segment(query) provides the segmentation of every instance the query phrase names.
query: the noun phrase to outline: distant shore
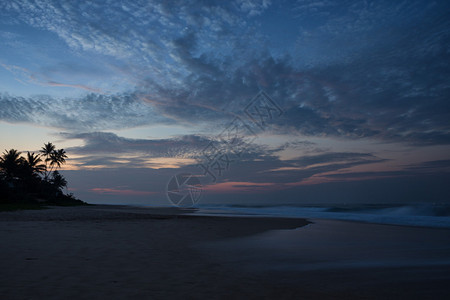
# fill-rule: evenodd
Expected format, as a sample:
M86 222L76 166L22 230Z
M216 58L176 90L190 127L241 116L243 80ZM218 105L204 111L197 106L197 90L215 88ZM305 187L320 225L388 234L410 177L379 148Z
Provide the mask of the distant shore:
M417 229L408 227L313 220L313 224L303 219L192 216L187 209L161 208L155 209L120 206L93 205L74 207L54 207L44 210L28 210L0 213L1 265L0 293L4 299L80 299L107 298L111 299L138 298L166 299L171 298L213 299L330 299L340 298L353 299L390 299L413 298L430 299L450 295L446 285L450 279L449 230L437 229ZM367 261L381 265L353 265ZM397 255L407 255L408 260L397 260ZM397 236L407 238L396 244ZM367 260L366 255L374 256L375 260Z

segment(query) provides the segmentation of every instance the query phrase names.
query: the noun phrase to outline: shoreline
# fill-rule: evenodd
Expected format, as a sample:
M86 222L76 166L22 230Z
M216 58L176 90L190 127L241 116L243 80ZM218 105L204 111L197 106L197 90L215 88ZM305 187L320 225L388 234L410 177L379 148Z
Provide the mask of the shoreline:
M24 221L33 220L52 221L50 220L70 221L96 219L106 220L113 219L135 220L144 219L170 219L174 218L185 219L193 218L204 219L216 219L220 220L233 219L263 219L271 222L274 227L266 226L249 234L257 234L269 230L295 229L308 225L313 224L318 221L332 221L344 223L349 223L410 228L439 230L450 231L450 228L418 225L381 223L360 220L311 217L281 216L267 215L230 214L196 213L202 208L182 208L170 206L158 207L138 206L119 204L89 204L81 206L44 206L39 209L28 209L8 211L0 211L0 221L11 220L20 220ZM102 213L86 215L81 211L92 211L92 209ZM285 220L295 220L299 222L298 227L293 226L294 223ZM55 214L51 213L46 214L45 211L56 210ZM280 228L277 223L283 226L283 224L288 226L288 228ZM81 214L70 214L80 209ZM51 215L57 215L57 218L52 218Z
M276 219L290 219L305 220L310 223L314 223L314 220L325 220L356 223L392 226L408 227L415 228L434 229L449 230L449 227L439 226L393 223L374 222L369 220L355 219L333 218L310 216L275 215L253 214L247 214L243 213L239 214L229 213L225 212L215 213L202 212L196 213L204 208L181 208L173 206L144 206L136 205L114 204L89 204L87 206L110 209L126 209L130 211L134 209L144 212L151 212L155 215L179 215L196 217L241 218L253 218ZM49 206L52 208L57 208L60 206Z

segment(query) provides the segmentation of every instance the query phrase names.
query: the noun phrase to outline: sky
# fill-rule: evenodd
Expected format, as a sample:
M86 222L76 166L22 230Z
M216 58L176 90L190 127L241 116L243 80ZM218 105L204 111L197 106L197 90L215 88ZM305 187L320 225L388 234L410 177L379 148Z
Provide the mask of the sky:
M278 1L263 0L203 1L109 0L97 1L40 0L0 0L0 148L36 152L48 141L67 151L69 158L62 172L69 182L68 191L90 203L170 205L171 180L182 174L188 174L200 182L202 191L197 203L210 204L367 203L420 202L450 202L450 3L446 1L396 1L318 0Z

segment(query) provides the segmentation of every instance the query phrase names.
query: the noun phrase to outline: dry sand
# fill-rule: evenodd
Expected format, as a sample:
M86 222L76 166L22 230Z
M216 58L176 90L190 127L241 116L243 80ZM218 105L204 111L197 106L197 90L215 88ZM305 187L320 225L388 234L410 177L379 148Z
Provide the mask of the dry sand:
M379 299L425 299L437 299L450 295L447 287L450 280L449 266L428 266L333 269L307 270L282 268L278 270L272 266L278 257L290 258L274 251L264 254L264 249L235 247L262 235L269 230L298 228L307 224L305 220L293 219L202 217L189 215L189 211L182 211L175 209L146 209L110 206L54 208L36 211L0 212L0 299L175 299L332 299L344 298ZM320 243L311 244L310 255L324 250ZM254 268L255 261L266 268ZM439 231L443 235L449 232Z

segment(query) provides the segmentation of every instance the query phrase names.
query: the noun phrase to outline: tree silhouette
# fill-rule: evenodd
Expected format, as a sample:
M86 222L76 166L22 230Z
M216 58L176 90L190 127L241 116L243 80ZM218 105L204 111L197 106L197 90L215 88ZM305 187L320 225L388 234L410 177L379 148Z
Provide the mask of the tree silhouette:
M41 154L45 157L46 169L44 178L45 177L47 181L50 174L51 173L58 168L60 168L62 164L65 164L65 160L67 157L66 153L64 149L56 149L55 145L50 142L47 143L43 145L45 146L40 149Z
M0 202L5 203L45 203L55 205L80 205L85 203L77 199L71 194L64 194L62 189L67 186L67 181L64 177L57 169L66 163L67 155L64 149L56 149L55 145L49 142L42 147L39 154L28 152L23 158L20 151L13 149L5 150L0 157Z
M65 160L67 157L66 153L64 149L60 149L58 150L54 150L50 155L50 161L51 171L56 165L56 168L60 168L63 163L64 165L66 161Z
M10 151L5 150L5 151L0 158L0 168L2 171L7 181L11 181L12 180L18 176L20 172L21 160L20 156L21 154L22 153L17 150L13 149L8 150Z
M44 173L46 168L44 164L41 163L42 161L40 157L34 153L27 152L27 154L25 157L21 157L19 161L20 172L18 177L20 181L18 182L22 187L24 189L30 192L38 192L40 184L42 180L40 175Z
M48 164L51 160L51 158L50 158L52 154L55 150L55 145L50 142L47 143L43 145L45 146L40 149L41 154L45 157L45 160L46 170L44 174L45 179L48 179L49 172Z
M52 179L51 182L53 183L54 187L58 189L59 190L62 188L67 186L67 182L65 178L57 171L54 171L52 175Z
M43 164L39 163L43 161L42 160L38 154L27 152L27 156L24 161L25 166L30 170L32 174L36 175L44 173L46 170L46 166Z

